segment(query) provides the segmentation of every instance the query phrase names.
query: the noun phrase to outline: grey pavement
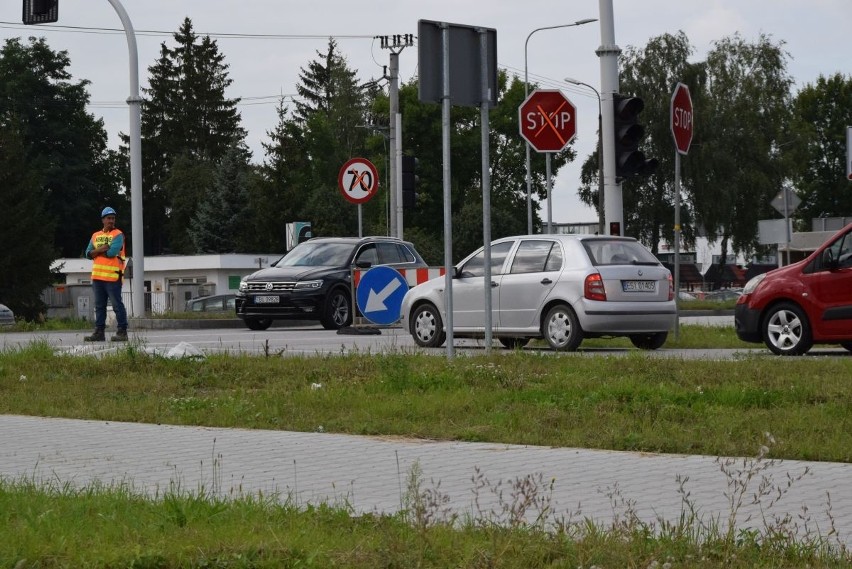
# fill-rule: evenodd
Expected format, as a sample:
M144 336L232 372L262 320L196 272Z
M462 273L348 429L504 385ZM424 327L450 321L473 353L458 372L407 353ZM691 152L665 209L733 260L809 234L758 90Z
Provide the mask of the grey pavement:
M447 508L457 514L505 522L502 509L513 505L512 490L531 487L522 482L532 477L541 498L550 495L548 520L590 520L606 527L633 514L643 521L658 524L661 519L676 523L685 507L684 493L703 521L720 520L725 527L732 511L729 496L741 489L745 504L737 510L736 527L761 530L782 527L778 520L788 517L786 528L800 537L821 535L838 544L852 544L852 465L843 463L752 460L484 443L468 443L330 434L177 426L0 415L0 477L87 485L95 482L126 485L155 497L174 487L190 493L200 490L225 497L259 493L276 493L299 504L316 503L346 504L356 512L397 512L403 505L412 468L421 470L422 490L434 490L447 499ZM761 493L761 486L769 491L752 505L753 496Z

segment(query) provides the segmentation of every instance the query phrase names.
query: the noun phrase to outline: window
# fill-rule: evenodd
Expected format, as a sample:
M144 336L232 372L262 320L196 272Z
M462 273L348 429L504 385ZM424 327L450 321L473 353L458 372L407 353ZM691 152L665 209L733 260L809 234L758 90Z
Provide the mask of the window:
M357 255L355 259L355 263L360 263L367 262L373 265L378 264L378 257L376 247L374 244L368 244L361 248Z
M378 253L378 257L381 261L381 264L400 264L404 260L400 257L400 253L396 243L378 242L376 245Z
M514 242L510 241L497 244L491 247L491 275L502 274L501 271L503 264L509 252L514 244ZM484 250L478 253L468 261L460 271L462 277L464 278L480 276L484 276Z
M546 240L526 240L521 242L515 255L510 272L514 274L540 272L547 270L558 270L561 266L561 250L557 244L552 241ZM555 249L559 257L551 262L551 257Z

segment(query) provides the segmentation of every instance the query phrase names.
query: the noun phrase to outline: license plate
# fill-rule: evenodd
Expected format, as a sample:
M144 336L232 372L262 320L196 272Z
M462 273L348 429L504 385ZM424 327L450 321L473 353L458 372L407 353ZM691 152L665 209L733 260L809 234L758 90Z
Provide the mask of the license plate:
M623 292L656 292L656 282L651 280L631 280L629 281L622 281Z
M255 299L255 304L260 304L279 303L279 296L256 296Z

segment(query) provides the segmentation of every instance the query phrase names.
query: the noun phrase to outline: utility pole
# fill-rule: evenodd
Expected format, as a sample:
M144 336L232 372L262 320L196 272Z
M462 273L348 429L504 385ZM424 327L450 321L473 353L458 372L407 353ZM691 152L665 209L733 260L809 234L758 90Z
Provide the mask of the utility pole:
M619 85L618 68L618 56L622 50L615 43L613 8L613 0L599 0L601 35L601 45L596 51L600 61L601 82L602 132L604 188L604 210L607 234L624 235L623 218L623 201L621 184L616 180L615 147L613 104L614 94L618 92Z
M401 124L401 118L398 120L399 110L399 53L406 47L413 46L413 34L398 34L391 36L377 36L381 43L381 48L390 50L389 73L389 143L390 147L389 174L390 186L388 192L390 215L390 235L399 238L403 238L403 216L401 180L401 158L402 154L401 133L401 128L397 128L397 123Z

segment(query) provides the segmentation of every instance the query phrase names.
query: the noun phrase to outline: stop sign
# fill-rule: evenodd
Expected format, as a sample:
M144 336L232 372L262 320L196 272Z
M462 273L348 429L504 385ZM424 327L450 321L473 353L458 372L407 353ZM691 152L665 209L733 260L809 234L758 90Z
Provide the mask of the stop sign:
M519 127L521 136L538 152L557 152L563 149L576 135L576 108L559 90L536 90L528 96L519 108Z
M685 155L687 154L693 138L693 107L689 89L685 84L678 83L675 88L671 101L671 128L676 148L678 153Z

